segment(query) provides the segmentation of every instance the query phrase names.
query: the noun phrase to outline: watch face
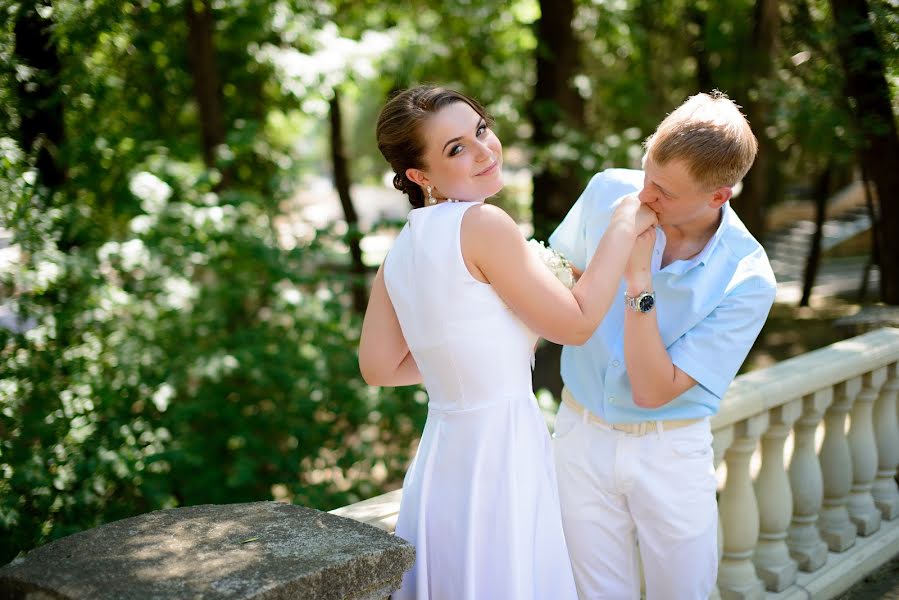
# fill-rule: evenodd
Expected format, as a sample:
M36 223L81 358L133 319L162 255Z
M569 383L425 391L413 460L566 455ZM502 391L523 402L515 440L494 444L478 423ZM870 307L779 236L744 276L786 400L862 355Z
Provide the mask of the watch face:
M638 298L638 308L640 312L647 312L653 309L654 303L654 296L647 294Z

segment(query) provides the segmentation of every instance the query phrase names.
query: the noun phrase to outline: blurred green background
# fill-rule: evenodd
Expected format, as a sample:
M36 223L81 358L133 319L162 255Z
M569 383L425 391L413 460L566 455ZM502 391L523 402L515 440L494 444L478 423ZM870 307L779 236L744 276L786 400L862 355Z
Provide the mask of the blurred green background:
M71 0L19 2L0 0L0 244L0 292L5 320L0 331L0 564L41 543L108 521L164 507L277 499L330 510L399 486L427 412L421 388L371 389L358 376L356 349L369 280L409 207L390 186L373 136L376 114L392 91L427 81L464 90L488 106L505 147L507 187L497 199L534 236L545 240L594 172L612 166L639 167L642 140L689 94L719 88L743 106L761 143L761 155L734 206L759 238L779 204L825 199L860 175L875 189L883 239L899 239L893 157L899 101L899 9L895 0L690 0L477 0L378 2L367 0ZM899 274L887 244L881 251L881 300L899 304Z

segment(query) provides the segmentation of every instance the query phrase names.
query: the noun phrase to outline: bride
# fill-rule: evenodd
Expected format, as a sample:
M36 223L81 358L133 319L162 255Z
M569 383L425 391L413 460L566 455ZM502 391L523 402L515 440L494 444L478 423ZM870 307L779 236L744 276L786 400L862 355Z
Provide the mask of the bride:
M393 599L474 600L575 600L577 596L563 533L549 436L531 388L531 355L538 335L560 344L583 344L591 336L611 304L636 237L656 224L656 214L633 197L623 198L594 256L571 290L561 283L528 247L515 222L504 211L483 201L502 189L502 146L482 105L460 93L439 87L421 86L398 93L384 106L377 122L378 147L395 172L394 185L408 195L413 210L375 278L361 334L359 357L361 374L369 385L396 386L424 383L429 396L428 415L417 454L405 478L396 534L416 546L416 562Z

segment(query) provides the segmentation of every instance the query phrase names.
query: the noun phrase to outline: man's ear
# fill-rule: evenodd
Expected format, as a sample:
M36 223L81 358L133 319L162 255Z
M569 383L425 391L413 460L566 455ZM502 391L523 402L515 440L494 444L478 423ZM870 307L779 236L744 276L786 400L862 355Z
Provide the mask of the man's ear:
M712 208L719 208L733 196L733 188L729 186L722 186L715 189L708 205Z
M425 187L430 184L429 179L424 172L419 169L410 168L405 171L406 177L411 181L423 187Z

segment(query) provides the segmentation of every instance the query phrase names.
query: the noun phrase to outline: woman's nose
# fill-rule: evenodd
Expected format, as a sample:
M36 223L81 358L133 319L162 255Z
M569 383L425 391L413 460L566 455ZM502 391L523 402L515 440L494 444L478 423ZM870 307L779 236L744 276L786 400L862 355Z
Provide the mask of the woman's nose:
M492 151L485 142L479 141L477 143L478 153L477 157L478 161L483 161L492 158Z

